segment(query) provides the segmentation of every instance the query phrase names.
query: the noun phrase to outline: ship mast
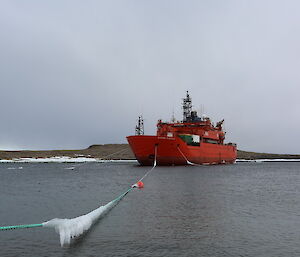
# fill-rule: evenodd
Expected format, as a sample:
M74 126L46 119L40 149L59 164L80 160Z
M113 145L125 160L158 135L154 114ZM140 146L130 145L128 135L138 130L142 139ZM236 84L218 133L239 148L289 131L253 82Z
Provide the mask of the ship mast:
M186 98L183 98L182 109L183 107L183 122L187 122L190 117L191 117L192 103L191 97L189 95L188 91L186 91Z
M138 123L135 128L135 135L144 135L144 121L141 115L140 117L139 115L138 119Z

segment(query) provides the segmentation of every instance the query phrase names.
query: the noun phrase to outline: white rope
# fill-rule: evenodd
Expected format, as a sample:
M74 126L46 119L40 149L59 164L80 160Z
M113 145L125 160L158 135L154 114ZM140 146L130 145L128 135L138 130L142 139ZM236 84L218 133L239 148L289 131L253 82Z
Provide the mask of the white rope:
M141 181L153 171L157 164L156 162L157 154L157 145L155 145L155 150L154 163L152 168L138 181Z
M112 153L100 158L100 159L104 160L104 158L107 158L109 156L115 155L115 154L123 152L126 150L128 150L127 146L126 148L113 153Z
M188 160L179 147L178 145L177 147L179 151L182 155L186 161L187 163L187 164L195 166L199 166L199 164L193 163Z

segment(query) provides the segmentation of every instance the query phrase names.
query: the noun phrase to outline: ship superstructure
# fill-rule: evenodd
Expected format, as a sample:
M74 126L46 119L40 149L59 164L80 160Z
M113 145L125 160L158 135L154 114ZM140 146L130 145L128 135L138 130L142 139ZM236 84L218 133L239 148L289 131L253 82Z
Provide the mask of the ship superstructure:
M186 96L183 100L182 106L183 112L183 120L180 122L172 122L170 123L159 120L157 124L157 132L156 136L152 136L140 134L133 136L128 136L127 139L138 161L142 165L153 165L155 153L158 165L184 165L188 163L203 164L212 164L231 163L235 162L237 154L236 145L231 143L224 144L225 137L225 133L222 128L223 120L219 122L214 127L209 118L205 116L199 117L196 111L192 110L192 100L187 90ZM139 118L139 125L141 123Z

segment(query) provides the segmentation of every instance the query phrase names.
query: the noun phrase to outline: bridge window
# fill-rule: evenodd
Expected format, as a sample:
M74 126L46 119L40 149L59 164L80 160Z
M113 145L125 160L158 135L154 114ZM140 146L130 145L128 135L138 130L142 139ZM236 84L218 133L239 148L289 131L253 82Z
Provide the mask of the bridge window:
M200 146L200 137L198 135L182 134L181 135L177 135L188 145L193 146Z
M205 143L217 144L220 143L216 140L205 138L203 140L204 144Z

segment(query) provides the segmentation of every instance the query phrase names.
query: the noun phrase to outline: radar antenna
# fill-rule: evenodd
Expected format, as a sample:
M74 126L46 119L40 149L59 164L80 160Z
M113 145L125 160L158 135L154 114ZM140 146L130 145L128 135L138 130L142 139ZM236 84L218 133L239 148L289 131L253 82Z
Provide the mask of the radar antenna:
M174 123L176 122L175 114L174 113L174 108L172 112L171 122Z
M190 92L186 91L186 98L183 98L182 109L183 107L183 122L187 122L190 118L191 116L192 104L192 100L190 96L189 97L189 93Z
M138 119L138 123L135 128L135 135L144 135L144 121L142 116L139 116Z

